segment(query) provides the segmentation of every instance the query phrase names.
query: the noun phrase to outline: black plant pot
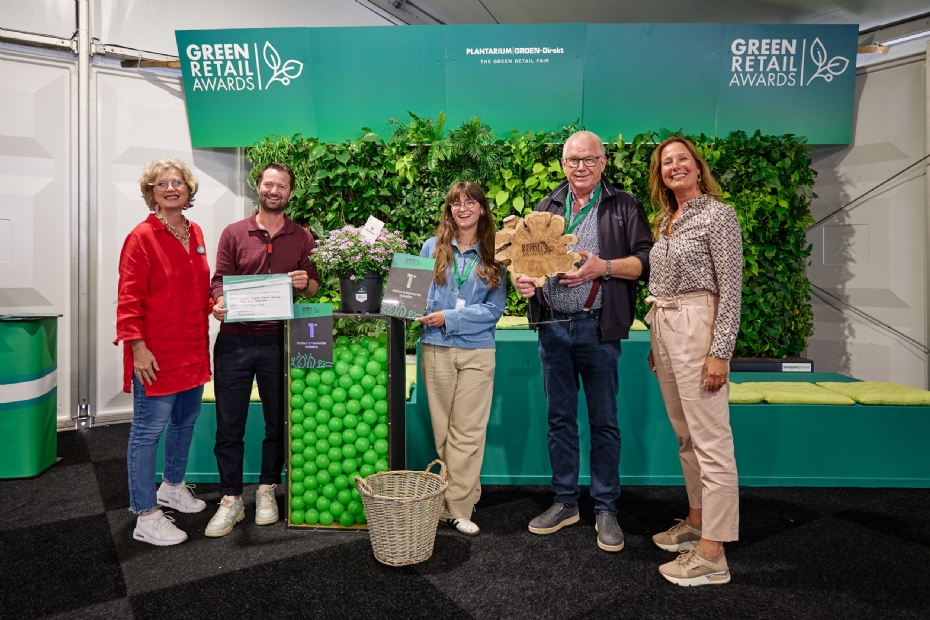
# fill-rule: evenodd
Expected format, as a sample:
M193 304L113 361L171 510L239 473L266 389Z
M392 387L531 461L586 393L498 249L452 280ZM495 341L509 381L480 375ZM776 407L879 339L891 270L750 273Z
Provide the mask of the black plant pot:
M340 276L341 311L348 313L371 313L376 314L380 312L383 288L383 276L373 272L367 272L363 278L356 277L353 281L348 274Z

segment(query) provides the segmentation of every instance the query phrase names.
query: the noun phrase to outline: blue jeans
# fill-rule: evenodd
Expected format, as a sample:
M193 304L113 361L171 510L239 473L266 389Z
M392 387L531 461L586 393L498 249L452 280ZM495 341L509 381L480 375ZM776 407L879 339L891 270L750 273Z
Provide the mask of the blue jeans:
M195 422L200 414L203 386L168 395L147 397L145 393L145 387L134 375L133 380L134 407L127 456L127 465L130 496L130 509L137 514L158 508L155 473L156 457L159 439L166 426L164 471L162 478L170 484L180 484L184 479Z
M548 447L553 474L552 487L556 501L570 507L577 505L580 493L578 485L579 469L579 441L577 415L579 387L583 386L587 403L591 440L590 454L591 494L596 511L616 512L615 503L620 494L619 470L620 440L617 412L619 340L604 341L600 336L598 311L570 314L553 312L552 320L560 322L539 325L539 348L548 407Z

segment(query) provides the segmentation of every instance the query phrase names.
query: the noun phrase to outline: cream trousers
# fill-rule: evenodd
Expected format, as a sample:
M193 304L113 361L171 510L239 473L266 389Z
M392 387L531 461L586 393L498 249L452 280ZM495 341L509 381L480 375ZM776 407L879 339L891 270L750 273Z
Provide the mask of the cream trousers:
M495 365L495 349L465 349L423 344L421 348L421 373L428 400L436 450L441 460L446 464L449 485L445 495L443 518L471 518L474 505L479 501L481 493L480 477L493 392Z
M653 303L645 321L650 324L650 335L657 376L665 405L680 447L679 453L690 507L702 510L702 536L709 540L724 542L738 540L739 512L738 481L728 404L729 382L716 392L709 392L704 387L703 369L712 343L714 322L717 312L718 296L706 291L697 291L670 298L648 298L646 303Z

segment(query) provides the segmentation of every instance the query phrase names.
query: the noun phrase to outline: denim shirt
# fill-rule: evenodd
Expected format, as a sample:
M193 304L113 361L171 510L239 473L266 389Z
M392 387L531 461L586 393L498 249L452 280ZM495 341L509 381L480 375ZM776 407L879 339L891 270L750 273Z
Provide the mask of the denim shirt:
M495 327L505 308L506 292L506 273L502 273L501 282L492 289L488 289L486 280L477 275L477 261L460 290L454 276L452 265L447 266L445 285L440 286L433 282L428 292L427 314L440 310L444 311L445 325L441 327L423 326L421 343L466 349L495 349ZM461 275L477 254L478 244L463 254L458 247L457 241L452 239L453 256ZM432 257L436 247L437 237L432 237L426 241L420 253L424 257ZM465 299L465 305L460 308L455 308L458 297Z

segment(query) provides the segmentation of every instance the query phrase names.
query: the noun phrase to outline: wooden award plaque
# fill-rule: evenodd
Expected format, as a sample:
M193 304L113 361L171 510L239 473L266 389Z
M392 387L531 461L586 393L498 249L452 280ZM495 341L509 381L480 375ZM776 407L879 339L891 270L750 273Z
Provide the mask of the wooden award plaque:
M537 287L543 286L547 278L576 272L578 268L576 264L583 258L580 254L569 250L567 245L579 242L574 234L563 234L565 229L565 217L547 212L531 212L524 218L509 216L503 220L503 228L497 232L495 242L495 259L508 267L509 271L516 277L526 276L533 278Z

